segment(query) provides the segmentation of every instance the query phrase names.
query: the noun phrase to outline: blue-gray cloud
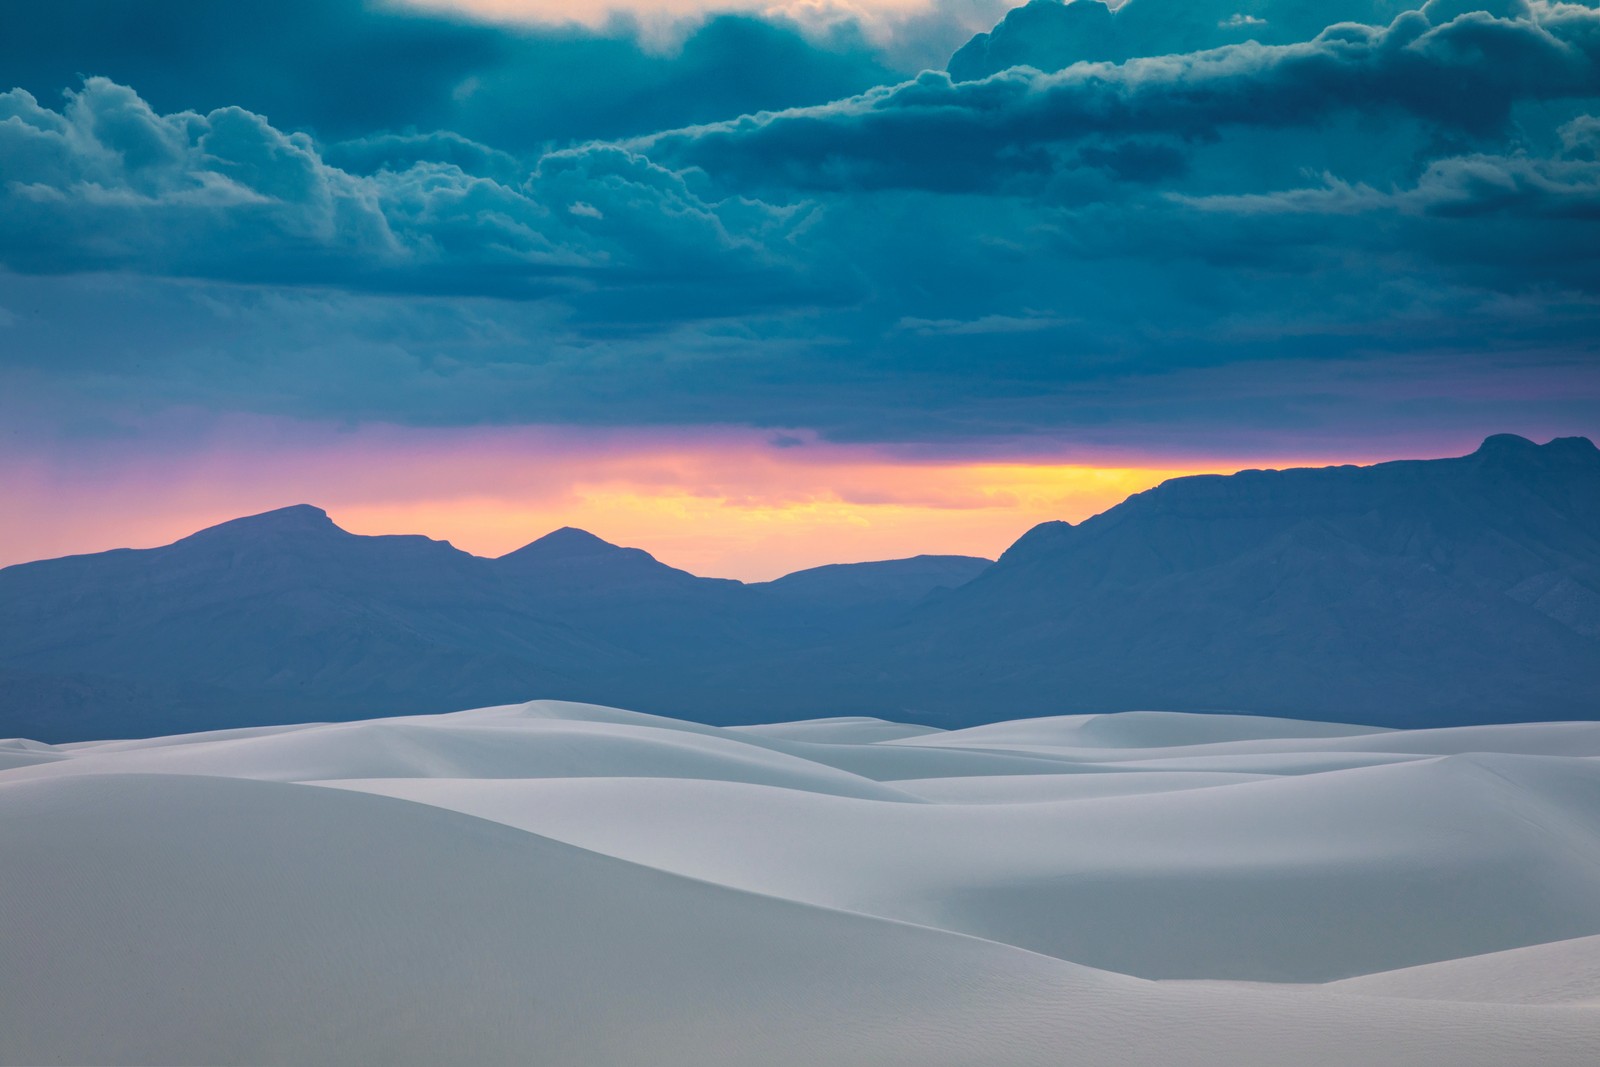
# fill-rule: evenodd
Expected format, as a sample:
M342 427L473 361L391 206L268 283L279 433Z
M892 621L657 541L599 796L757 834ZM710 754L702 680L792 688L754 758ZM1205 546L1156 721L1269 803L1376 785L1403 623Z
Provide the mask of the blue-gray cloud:
M827 105L758 115L651 137L640 143L653 156L697 165L741 183L831 189L882 188L1012 188L1020 176L1048 177L1093 159L1060 147L1109 139L1121 146L1203 144L1225 138L1237 129L1307 130L1319 138L1329 118L1345 113L1376 114L1400 123L1413 118L1462 137L1500 135L1518 103L1588 99L1600 95L1600 14L1588 6L1541 5L1508 19L1479 10L1436 22L1445 12L1435 3L1382 26L1336 24L1307 42L1275 46L1247 43L1200 52L1133 59L1121 64L1081 62L1051 73L1021 66L972 82L939 72ZM1162 178L1178 169L1168 166L1153 173Z
M516 153L539 152L554 143L628 135L761 109L817 103L861 91L891 76L875 49L847 22L826 38L803 34L793 23L746 16L717 16L692 29L677 48L647 49L627 26L593 32L575 28L512 28L463 21L366 0L173 0L139 4L124 0L59 0L0 12L0 70L8 83L46 99L90 74L133 86L162 113L238 106L265 116L280 128L310 130L327 142L389 132L445 130Z
M0 195L0 254L11 269L47 273L112 269L247 281L536 297L593 286L609 278L743 281L791 269L780 251L785 234L803 222L803 210L692 189L690 179L617 146L546 155L534 170L505 181L469 172L456 162L413 161L399 169L356 175L326 163L310 136L278 130L260 116L236 107L160 116L130 88L93 77L56 112L20 89L0 94L0 157L7 161ZM475 146L458 138L446 147L468 155ZM497 162L486 149L480 161Z
M1568 420L1513 430L1592 433L1571 420L1600 394L1600 8L1518 0L1434 0L1420 7L1356 0L1326 9L1352 22L1317 26L1319 5L1283 0L1175 8L1164 0L1131 0L1114 15L1096 0L1074 0L1106 32L970 81L941 71L804 106L748 110L710 77L691 106L663 103L646 130L605 127L603 107L573 110L591 129L559 147L447 109L451 122L401 122L433 105L414 101L376 117L329 102L303 127L249 106L151 103L143 88L93 76L59 104L19 90L0 96L0 267L0 327L23 374L5 380L18 404L63 409L72 395L318 416L429 422L730 422L811 427L838 439L994 441L1056 435L1290 428L1344 420L1463 424L1492 410ZM494 65L506 32L439 21L451 58L417 77L438 89ZM990 61L1043 10L1035 3L988 35ZM82 323L45 322L95 291L101 300ZM604 80L597 70L565 74L569 96ZM675 61L694 71L693 39Z
M976 80L1019 65L1054 72L1080 62L1122 62L1134 58L1191 53L1251 41L1270 45L1309 41L1334 23L1386 24L1402 12L1423 7L1423 0L1126 0L1114 8L1101 0L1032 0L1008 13L992 31L976 35L952 56L947 67L957 80Z

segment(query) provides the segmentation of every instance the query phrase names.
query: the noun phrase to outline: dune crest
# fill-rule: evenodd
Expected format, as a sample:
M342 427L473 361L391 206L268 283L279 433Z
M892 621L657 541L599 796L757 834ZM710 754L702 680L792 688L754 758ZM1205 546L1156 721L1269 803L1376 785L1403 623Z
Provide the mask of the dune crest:
M17 740L0 745L0 958L0 1051L2 1063L373 1062L1051 1064L1067 1046L1086 1064L1590 1063L1600 1021L1600 727L1575 722L1400 732L1261 719L1140 713L1013 722L947 732L855 717L725 729L590 705L543 701L442 715L55 746Z

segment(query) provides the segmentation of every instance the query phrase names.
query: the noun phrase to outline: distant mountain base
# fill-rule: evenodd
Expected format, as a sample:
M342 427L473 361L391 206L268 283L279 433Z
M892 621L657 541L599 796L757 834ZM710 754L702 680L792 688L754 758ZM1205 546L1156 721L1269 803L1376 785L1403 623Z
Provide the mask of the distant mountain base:
M1600 451L1582 437L1537 444L1503 434L1462 458L1173 479L1080 524L1046 523L1026 533L998 561L938 556L818 568L759 585L698 577L577 530L562 529L500 559L482 559L420 536L352 536L316 508L299 506L222 524L168 546L29 563L0 570L0 732L56 741L241 725L433 711L541 697L608 702L723 725L822 715L873 715L950 727L1024 716L1150 708L1259 714L1404 727L1593 718L1600 714Z

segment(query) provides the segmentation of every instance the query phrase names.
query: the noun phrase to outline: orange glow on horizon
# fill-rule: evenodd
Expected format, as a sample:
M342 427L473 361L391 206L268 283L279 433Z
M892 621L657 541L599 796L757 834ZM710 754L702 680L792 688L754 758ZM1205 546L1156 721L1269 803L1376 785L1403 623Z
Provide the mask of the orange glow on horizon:
M77 553L165 544L216 522L301 502L322 506L341 527L358 534L422 533L479 555L501 555L561 526L577 526L615 543L646 549L662 561L697 574L757 581L825 563L895 558L925 553L996 556L1034 524L1051 519L1083 520L1167 479L1188 474L1301 464L1198 460L1192 457L1075 457L1076 461L969 461L896 456L882 449L783 436L786 448L769 432L714 427L654 432L547 428L435 430L379 426L346 429L260 421L232 424L181 446L116 447L0 459L0 477L18 520L0 525L0 565Z
M483 497L440 501L423 500L349 507L330 512L339 525L359 534L422 530L479 555L498 556L528 543L530 530L546 532L564 525L581 527L612 542L646 549L662 561L702 575L764 581L798 569L830 563L895 558L924 553L996 556L1034 524L1051 519L1082 520L1164 480L1197 471L1193 469L1108 468L1018 464L880 466L849 470L844 492L824 485L775 486L769 495L737 496L677 486L658 488L630 485L576 486L559 507ZM865 486L876 486L881 499L871 499Z

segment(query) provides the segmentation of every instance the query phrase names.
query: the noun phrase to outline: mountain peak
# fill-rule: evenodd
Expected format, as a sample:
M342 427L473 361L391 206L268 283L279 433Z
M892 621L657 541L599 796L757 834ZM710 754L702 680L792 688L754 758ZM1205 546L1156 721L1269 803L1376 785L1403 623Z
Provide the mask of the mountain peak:
M1600 457L1600 451L1590 439L1581 436L1557 437L1542 446L1526 438L1513 434L1497 434L1488 437L1472 455L1477 458L1516 462L1540 461L1547 464L1553 462L1558 464L1591 462Z
M343 533L323 509L307 504L297 504L231 520L200 530L189 538L211 538L221 536Z
M579 528L562 527L514 551L497 558L496 564L507 565L506 573L527 576L537 575L546 590L564 588L570 591L598 592L640 588L666 582L674 585L705 582L720 584L721 580L702 579L663 563L642 549L619 546Z
M1071 522L1064 520L1049 520L1038 524L1028 530L1001 555L1000 562L1014 564L1020 560L1039 554L1048 554L1067 542L1077 530Z
M637 552L642 550L622 548L587 531L575 527L565 526L543 536L518 549L499 557L501 560L526 559L556 560L603 556L609 554Z
M1492 434L1484 440L1474 454L1481 456L1505 456L1528 455L1537 451L1541 447L1529 439L1513 433Z
M1583 456L1591 459L1600 454L1600 450L1591 439L1582 436L1555 437L1543 447L1547 450L1557 451L1562 454L1574 456Z

